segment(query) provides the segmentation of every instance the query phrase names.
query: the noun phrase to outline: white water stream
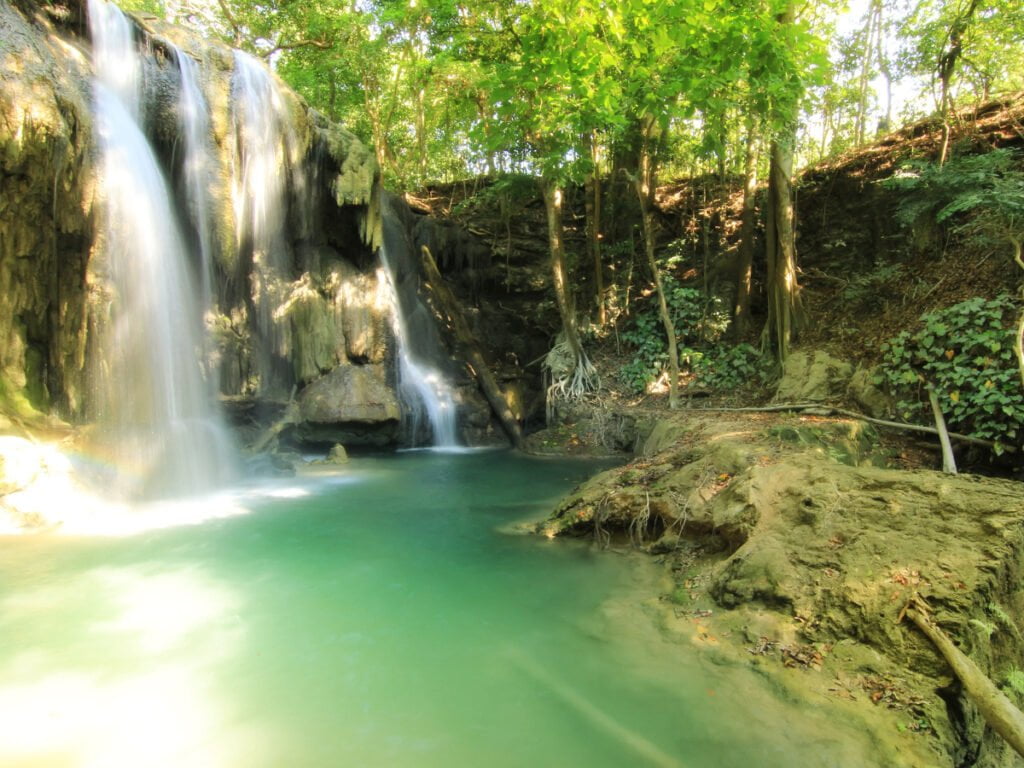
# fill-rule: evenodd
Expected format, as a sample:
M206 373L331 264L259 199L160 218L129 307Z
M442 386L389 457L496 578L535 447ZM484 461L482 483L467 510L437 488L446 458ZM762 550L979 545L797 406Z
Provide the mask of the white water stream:
M95 128L101 154L100 186L103 214L97 245L109 280L109 314L105 321L104 353L96 381L103 438L117 472L117 491L128 498L186 495L205 491L225 481L232 473L231 451L202 372L201 314L166 181L140 125L140 60L130 22L115 6L105 0L88 0L97 79L94 84Z
M381 261L384 268L380 277L388 289L392 306L392 326L396 341L399 366L399 395L404 407L404 414L408 422L408 433L414 441L424 417L432 429L432 443L435 448L450 449L460 446L456 434L456 418L457 410L451 386L442 373L420 359L411 348L409 332L395 282L396 269L389 259L388 249L386 243L380 250Z

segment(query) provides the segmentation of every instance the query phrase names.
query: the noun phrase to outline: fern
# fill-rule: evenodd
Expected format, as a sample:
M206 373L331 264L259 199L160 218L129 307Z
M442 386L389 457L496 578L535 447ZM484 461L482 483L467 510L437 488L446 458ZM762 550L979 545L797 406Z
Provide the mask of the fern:
M1024 672L1015 665L1011 665L1004 673L1002 680L1002 685L1003 689L1013 693L1019 701L1024 700Z
M983 634L987 638L991 638L998 628L995 625L986 621L978 619L970 619L968 623L980 633L978 634Z
M1000 606L996 603L990 602L987 607L988 613L995 619L997 623L1005 628L1018 638L1020 638L1021 634L1018 627L1012 617Z

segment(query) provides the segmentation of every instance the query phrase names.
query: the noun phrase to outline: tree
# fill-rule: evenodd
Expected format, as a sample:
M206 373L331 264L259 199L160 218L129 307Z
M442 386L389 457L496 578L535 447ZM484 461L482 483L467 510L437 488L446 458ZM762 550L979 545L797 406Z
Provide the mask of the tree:
M611 69L615 62L602 29L608 10L595 0L586 0L571 8L557 0L540 0L530 5L491 11L487 16L506 41L496 47L504 56L489 58L483 91L489 95L499 118L482 136L490 149L525 155L538 177L546 211L553 286L562 326L560 338L547 362L554 378L549 393L574 398L598 386L597 374L580 341L574 300L566 266L562 213L564 184L580 182L590 169L591 155L581 150L581 137L614 118L613 107L618 86Z
M768 317L763 335L763 345L772 349L780 365L785 365L789 346L804 319L797 277L792 178L800 100L809 84L819 80L827 62L821 39L812 34L809 21L797 19L794 5L788 0L772 0L765 9L771 14L772 23L762 27L754 45L753 87L758 101L764 104L771 138L769 156L768 200L766 210L766 245Z

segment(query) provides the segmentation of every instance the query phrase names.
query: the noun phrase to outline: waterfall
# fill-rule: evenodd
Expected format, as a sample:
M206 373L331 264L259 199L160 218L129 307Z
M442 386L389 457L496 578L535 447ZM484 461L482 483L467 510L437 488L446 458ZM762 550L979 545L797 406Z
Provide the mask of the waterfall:
M251 254L255 322L263 346L257 351L261 391L266 394L273 381L273 357L287 358L290 347L289 326L275 319L275 310L282 305L290 281L289 250L285 236L288 214L288 171L299 167L290 155L296 144L295 131L281 92L269 71L249 54L235 50L234 55L234 72L232 80L232 111L235 135L233 179L233 198L236 228L236 240L240 248Z
M415 441L425 416L432 432L433 445L438 448L452 448L460 445L456 436L456 421L457 409L452 391L443 373L425 361L411 333L410 316L419 309L417 323L430 325L433 321L419 301L414 288L408 291L401 290L399 255L409 247L392 216L386 215L384 225L384 242L380 251L382 266L380 278L388 291L392 306L392 326L397 346L399 395L403 406L403 417L408 420L407 431L411 440Z
M202 342L200 315L168 187L153 151L140 126L140 61L129 20L107 0L89 0L89 20L94 46L95 79L94 84L95 129L100 151L100 191L103 213L96 246L109 280L110 303L96 384L100 422L118 470L119 492L132 498L189 495L215 487L231 475L230 447L201 372Z
M178 62L181 84L178 107L180 125L185 151L183 166L185 189L200 256L201 306L206 311L214 306L214 275L212 229L210 211L212 202L208 191L211 171L211 154L210 141L211 129L208 105L199 85L197 65L189 56L175 47L175 56Z

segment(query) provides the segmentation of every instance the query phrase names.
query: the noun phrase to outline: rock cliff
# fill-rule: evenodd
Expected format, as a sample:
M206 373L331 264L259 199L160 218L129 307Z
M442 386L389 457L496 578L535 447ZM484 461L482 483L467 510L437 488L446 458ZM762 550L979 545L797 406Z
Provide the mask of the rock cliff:
M379 173L371 150L344 128L327 121L271 76L283 127L270 148L282 179L278 229L266 243L261 241L252 207L240 202L253 151L239 104L253 97L238 90L239 54L225 46L146 16L131 19L142 62L144 125L176 202L177 224L190 250L197 285L202 282L201 239L206 237L211 285L205 319L212 340L207 369L216 371L222 395L261 400L283 400L317 382L317 425L355 413L361 418L341 429L359 442L360 424L373 423L371 443L394 442L399 424L389 303L377 253L382 237ZM0 2L0 293L0 415L18 420L51 413L73 422L89 420L95 412L92 371L103 364L98 337L112 304L97 224L103 201L98 193L89 30L84 2L77 0L42 5ZM201 183L205 204L189 199L189 172L181 125L182 56L194 63L201 95L209 111L203 135L206 163ZM346 407L327 414L322 396L333 381L373 383L345 389Z

